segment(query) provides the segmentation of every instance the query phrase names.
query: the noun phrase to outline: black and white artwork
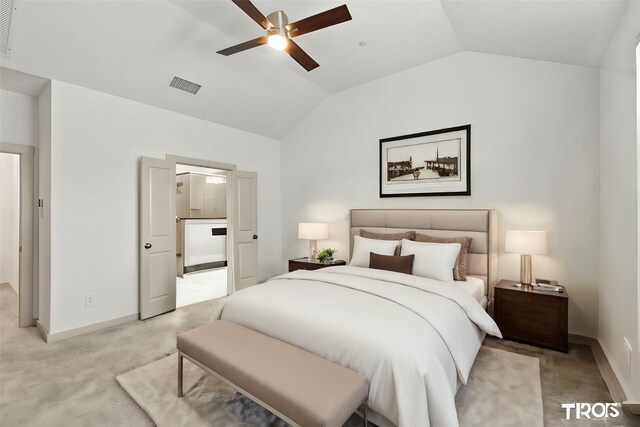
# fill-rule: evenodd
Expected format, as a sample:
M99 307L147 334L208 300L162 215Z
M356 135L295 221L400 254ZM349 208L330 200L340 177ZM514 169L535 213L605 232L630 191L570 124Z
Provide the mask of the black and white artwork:
M380 140L380 197L429 196L470 195L470 125L463 126L389 138Z

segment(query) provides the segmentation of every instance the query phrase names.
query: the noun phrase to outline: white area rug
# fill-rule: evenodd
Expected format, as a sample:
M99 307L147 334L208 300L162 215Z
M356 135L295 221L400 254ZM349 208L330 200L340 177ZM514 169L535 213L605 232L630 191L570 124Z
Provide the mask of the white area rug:
M177 353L116 377L119 383L159 427L170 426L214 426L218 427L255 426L285 426L285 423L186 360L184 364L184 387L185 397L177 399ZM467 385L461 387L456 398L460 426L491 426L530 427L543 426L543 415L539 363L538 359L483 346L478 355ZM346 425L362 425L355 415Z

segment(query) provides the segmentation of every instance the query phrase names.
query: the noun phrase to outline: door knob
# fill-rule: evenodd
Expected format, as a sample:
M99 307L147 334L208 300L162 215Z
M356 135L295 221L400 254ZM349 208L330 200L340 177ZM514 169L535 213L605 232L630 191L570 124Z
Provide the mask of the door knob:
M258 239L258 235L254 234L253 236L253 240L257 240Z
M145 249L149 249L153 246L149 243L147 243L144 245Z

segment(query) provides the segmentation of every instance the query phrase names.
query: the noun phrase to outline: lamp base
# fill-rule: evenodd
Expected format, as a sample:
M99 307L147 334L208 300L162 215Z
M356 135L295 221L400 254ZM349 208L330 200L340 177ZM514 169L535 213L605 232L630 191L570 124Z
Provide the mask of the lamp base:
M309 260L311 261L315 261L317 256L317 240L310 240L310 245Z
M521 255L520 278L520 282L523 284L531 284L532 278L531 255L525 255Z

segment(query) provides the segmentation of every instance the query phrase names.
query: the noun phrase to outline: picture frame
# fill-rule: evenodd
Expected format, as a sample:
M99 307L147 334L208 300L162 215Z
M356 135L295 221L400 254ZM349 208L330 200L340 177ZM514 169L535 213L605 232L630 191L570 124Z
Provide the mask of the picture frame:
M380 139L379 198L394 197L453 196L471 196L471 124L388 138Z

